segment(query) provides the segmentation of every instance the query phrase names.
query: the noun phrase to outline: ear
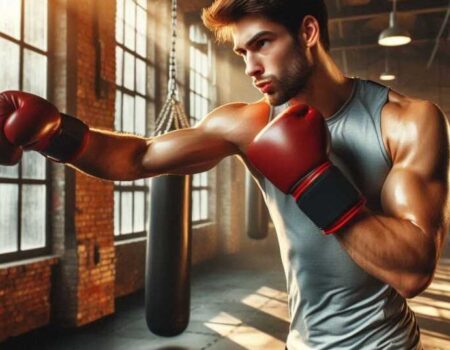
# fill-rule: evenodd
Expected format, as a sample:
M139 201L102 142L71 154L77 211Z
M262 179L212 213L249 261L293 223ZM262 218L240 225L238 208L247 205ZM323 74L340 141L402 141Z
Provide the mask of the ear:
M320 29L319 24L316 18L310 15L304 17L301 25L300 32L301 39L305 45L305 47L310 48L318 44L320 40Z

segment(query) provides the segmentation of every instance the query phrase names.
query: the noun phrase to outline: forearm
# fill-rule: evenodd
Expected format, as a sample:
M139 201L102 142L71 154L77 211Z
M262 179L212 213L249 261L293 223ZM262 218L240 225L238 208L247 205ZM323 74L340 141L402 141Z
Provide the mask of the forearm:
M410 221L376 214L366 211L357 218L349 225L335 235L338 240L354 261L366 271L372 275L394 287L400 294L406 297L411 297L422 291L428 284L433 274L437 256L437 250L436 243L432 236Z
M102 130L90 129L86 146L80 156L74 161L68 164L89 175L108 180L119 181L132 180L152 176L142 165L142 160L146 151L149 139L133 135L126 135Z

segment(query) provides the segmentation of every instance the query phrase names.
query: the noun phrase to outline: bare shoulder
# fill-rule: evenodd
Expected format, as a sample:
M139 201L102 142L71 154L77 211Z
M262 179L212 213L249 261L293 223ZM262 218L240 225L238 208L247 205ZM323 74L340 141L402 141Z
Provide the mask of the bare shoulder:
M430 162L443 161L445 159L436 159L448 155L449 141L449 132L448 121L444 113L436 105L429 101L405 96L394 91L390 91L389 96L389 101L383 109L382 116L382 125L383 133L386 144L394 163L407 161L418 160L417 158L427 158Z
M270 112L270 107L264 100L260 100L253 103L231 103L223 105L215 109L202 119L196 127L207 133L217 134L243 149L247 143L251 142L258 132L267 124Z

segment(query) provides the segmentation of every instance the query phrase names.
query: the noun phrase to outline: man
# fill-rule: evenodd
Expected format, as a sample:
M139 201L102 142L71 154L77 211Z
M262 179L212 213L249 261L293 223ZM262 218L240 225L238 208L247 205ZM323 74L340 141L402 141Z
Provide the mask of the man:
M203 14L204 23L221 38L232 40L235 52L243 57L248 74L266 98L251 104L235 103L222 106L211 112L196 126L149 139L87 128L80 120L60 114L49 102L17 91L0 94L0 145L2 164L18 162L23 149L36 150L91 175L108 180L129 180L166 174L184 174L200 172L210 169L226 156L236 155L247 165L262 189L277 231L288 288L291 325L287 343L287 349L420 349L420 336L414 315L406 305L405 298L413 297L425 289L432 279L448 227L449 142L447 122L442 112L430 102L413 99L374 83L345 77L333 61L328 51L327 16L323 0L266 1L262 0L216 0ZM328 161L325 122L329 130L333 152L331 158L338 168ZM287 105L293 105L276 118L272 118ZM327 203L314 201L322 196L328 199Z

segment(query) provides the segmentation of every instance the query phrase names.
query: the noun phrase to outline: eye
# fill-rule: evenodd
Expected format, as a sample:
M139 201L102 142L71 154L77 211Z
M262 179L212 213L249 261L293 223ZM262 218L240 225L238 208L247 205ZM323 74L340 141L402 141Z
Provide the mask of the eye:
M255 44L256 48L260 49L265 47L271 42L267 39L259 39L261 40L257 40Z

